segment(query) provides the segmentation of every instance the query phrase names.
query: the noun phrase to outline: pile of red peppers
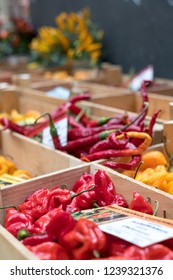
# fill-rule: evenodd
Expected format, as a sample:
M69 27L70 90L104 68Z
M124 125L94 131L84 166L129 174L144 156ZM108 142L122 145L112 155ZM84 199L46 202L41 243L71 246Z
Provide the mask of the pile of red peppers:
M28 196L23 203L14 208L12 206L6 209L6 213L4 223L4 227L34 254L38 259L45 260L82 260L113 259L132 260L173 259L173 239L143 248L136 246L126 241L101 231L97 224L92 221L82 217L77 220L73 217L73 213L83 210L115 204L122 207L127 207L131 209L152 215L154 214L151 206L143 196L136 192L133 193L133 198L129 206L122 194L117 194L115 186L113 182L104 170L98 169L95 174L84 173L75 183L71 191L67 189L65 185L61 187L57 186L51 189L43 188L36 191Z

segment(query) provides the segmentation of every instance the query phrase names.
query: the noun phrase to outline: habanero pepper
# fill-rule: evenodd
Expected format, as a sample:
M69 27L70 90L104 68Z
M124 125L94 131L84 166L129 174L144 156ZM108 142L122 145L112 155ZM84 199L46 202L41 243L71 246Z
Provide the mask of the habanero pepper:
M122 239L107 233L106 232L107 244L108 244L107 247L107 256L123 256L124 253L126 249L127 248L132 245L131 244L131 243Z
M13 208L7 208L6 211L6 213L4 221L4 226L11 234L17 238L18 231L24 228L28 230L31 234L33 231L33 220L32 216L28 215L26 215L23 213L21 213L17 210Z
M49 211L44 215L43 215L35 221L34 225L33 226L33 230L35 234L42 234L46 232L46 228L47 226L50 222L55 217L61 212L64 212L62 208L62 206L55 208L54 209Z
M160 244L154 244L150 246L149 246L144 249L146 258L148 260L173 260L173 251L169 248L164 245Z
M97 224L91 221L84 218L79 218L76 223L73 229L67 233L63 236L63 245L68 252L72 259L79 260L85 260L92 259L97 253L97 256L104 256L104 254L106 254L107 245L107 241L105 233L101 231Z
M94 207L94 203L95 203L97 199L96 194L94 188L95 188L94 184L93 186L88 184L83 184L78 190L78 192L82 192L84 190L89 190L86 192L84 192L77 196L75 201L76 203L76 207L81 210L90 209Z
M124 260L146 260L146 256L145 251L144 249L139 247L135 245L130 245L132 246L128 246L125 250L123 255L122 256Z
M128 207L128 204L124 197L120 194L118 194L117 195L115 186L113 182L104 170L98 170L95 174L95 189L94 187L96 198L96 202L100 207L103 206L107 206L113 204L115 204L121 207Z
M95 173L94 177L95 185L95 189L96 199L99 206L104 206L111 205L115 200L116 191L115 186L111 179L110 178L106 173L104 170L100 170L100 169Z
M53 236L54 240L63 246L63 238L67 233L73 229L76 223L76 221L71 214L66 211L59 211L49 222L46 227L46 231L48 235Z
M34 246L26 245L26 246L38 259L43 260L69 260L69 257L66 251L63 247L58 244L54 242L45 242Z
M49 204L48 195L50 191L50 190L43 188L34 192L26 198L26 200L22 203L18 205L18 208L20 212L31 215L35 220L37 219L48 212L48 202Z
M89 188L82 189L78 192L74 192L69 190L60 188L61 187L56 187L51 190L48 196L49 204L49 210L51 210L57 207L62 206L62 209L65 210L66 210L67 205L69 205L74 198L78 196L80 196L84 193L88 192L94 188L94 186L93 186Z
M137 192L133 192L133 198L131 202L130 201L129 209L144 213L151 215L155 214L154 213L154 212L151 206L147 200L141 195Z
M77 192L80 187L84 184L92 184L93 186L94 182L94 174L90 174L86 172L81 176L80 177L74 184L72 190L73 192Z
M27 245L31 246L35 246L41 244L45 242L53 242L53 240L52 236L51 236L46 233L42 234L34 234L25 238L22 240L21 241L22 244L26 246ZM20 235L20 232L19 233Z

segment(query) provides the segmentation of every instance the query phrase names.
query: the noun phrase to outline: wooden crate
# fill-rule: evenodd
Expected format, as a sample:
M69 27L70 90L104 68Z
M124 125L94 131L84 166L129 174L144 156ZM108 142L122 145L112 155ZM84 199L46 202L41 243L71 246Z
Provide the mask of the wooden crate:
M126 100L124 103L123 97L122 95L120 99L119 96L107 95L109 96L96 96L92 101L93 103L100 104L104 104L104 105L122 109L133 112L139 112L141 107L142 100L141 99L141 94L138 92L132 92L127 96L128 95L125 96ZM159 115L159 119L163 121L171 119L170 104L172 101L173 103L173 97L171 96L158 95L155 93L148 93L149 101L149 105L148 116L152 116L154 112L161 109L161 111ZM120 103L121 107L119 105Z
M17 107L20 112L27 112L25 110L36 109L42 112L50 111L54 109L58 106L64 103L65 99L55 98L47 96L47 92L55 87L60 86L71 90L75 86L77 92L81 91L85 91L90 92L91 96L91 100L92 102L96 99L111 95L117 97L117 108L127 109L124 104L124 98L133 106L131 95L132 95L131 91L124 89L101 85L88 83L78 83L74 85L73 83L65 83L61 82L61 83L51 81L47 82L36 83L32 85L32 88L28 87L14 86L10 86L0 91L0 111L4 111L8 112L12 109Z
M34 176L41 176L45 174L68 168L74 166L84 164L84 162L78 159L57 150L54 150L35 141L21 135L8 131L1 131L0 137L1 141L0 153L5 156L5 155L9 156L16 165L18 169L22 169L27 170Z
M169 195L145 185L109 169L94 163L83 166L80 166L71 168L51 174L45 175L40 178L36 178L26 182L18 184L17 186L10 186L1 189L1 201L0 199L1 206L12 205L17 205L23 202L28 195L35 191L44 187L51 189L55 186L59 185L66 184L67 188L71 189L74 183L86 172L93 174L99 169L104 169L115 185L117 193L122 193L129 204L133 197L133 191L137 191L146 198L150 198L152 207L155 207L155 200L159 200L159 209L156 217L151 216L153 222L154 221L159 222L159 217L165 217L166 212L166 219L172 219L173 215L172 211L173 201L172 196ZM6 259L11 258L18 259L36 259L33 255L9 233L8 234L4 228L0 227L0 242L4 240L6 248L10 248L8 251L2 250L0 252L0 259ZM3 210L1 213L1 223L3 226L4 215ZM146 217L149 215L145 215L138 213L138 217ZM14 245L14 251L11 256L11 251ZM132 211L132 215L136 213L135 211ZM9 242L6 241L8 237Z
M0 110L5 112L10 113L12 109L17 109L20 113L24 113L28 110L34 109L39 111L40 113L51 112L59 105L57 99L46 96L39 93L33 92L28 88L21 88L12 86L7 89L0 92ZM123 94L118 91L116 98L114 97L109 97L112 102L111 106L106 106L102 104L98 104L92 100L90 101L83 101L77 104L86 109L90 113L91 117L97 119L100 117L112 117L118 114L122 114L126 111L135 116L136 114L133 109L128 110L129 107L134 107L134 93L128 92ZM162 136L163 120L158 119L157 123L154 127L153 143L160 143L162 140ZM97 85L93 85L93 92L97 92ZM149 116L145 119L149 122L151 118ZM116 99L117 100L116 105L118 106L113 108ZM108 97L102 97L102 100L107 99L108 101ZM125 97L128 102L123 102ZM88 86L82 83L82 86ZM103 86L102 89L108 86ZM123 109L117 107L123 107ZM101 94L104 96L104 93Z

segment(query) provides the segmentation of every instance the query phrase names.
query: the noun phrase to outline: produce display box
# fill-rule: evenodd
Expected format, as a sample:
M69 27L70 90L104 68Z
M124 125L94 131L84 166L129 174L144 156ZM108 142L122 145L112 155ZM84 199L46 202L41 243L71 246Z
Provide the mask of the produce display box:
M126 102L121 102L123 101L119 100L119 96L108 95L108 96L101 97L97 97L91 101L97 104L103 104L107 106L116 107L114 108L119 108L119 102L121 105L121 109L122 109L133 112L139 112L141 107L141 94L138 92L131 92L126 98ZM170 105L171 102L173 102L173 97L170 96L158 95L154 93L148 93L149 103L148 116L152 116L154 112L161 109L161 111L159 115L159 119L163 121L168 120L171 118Z
M5 112L10 113L12 109L17 109L20 113L24 113L28 110L36 110L40 112L40 113L51 112L59 105L56 98L53 98L46 96L30 91L30 89L13 86L11 86L5 89L0 92L0 112ZM96 103L92 101L82 101L78 103L79 106L86 109L89 113L91 117L97 119L101 117L111 117L117 114L124 114L125 111L128 111L132 115L136 116L136 113L127 109L130 103L133 107L134 98L132 93L128 92L129 93L123 95L119 94L119 96L113 98L113 100L117 100L116 105L120 104L126 108L120 109L116 107L111 107ZM158 143L162 142L163 120L158 119L154 127L153 139L153 143ZM146 117L146 121L149 123L151 116ZM97 86L93 86L93 90L97 90ZM124 102L124 95L128 102ZM65 101L60 100L63 104ZM123 105L126 104L126 106Z
M134 92L128 89L112 86L83 82L77 82L73 83L69 82L63 82L49 81L45 82L32 83L32 90L24 88L23 92L27 93L31 92L32 93L39 94L44 93L44 95L47 95L47 92L54 89L56 87L62 87L79 92L82 91L88 91L91 95L91 100L93 103L102 104L108 106L117 108L122 109L133 112L139 112L141 104L141 94L138 92ZM148 115L152 116L155 111L160 109L162 110L159 116L160 119L165 120L170 120L170 108L169 103L173 102L173 96L163 94L159 94L148 91L149 102L149 106ZM57 103L63 103L62 99L57 98ZM126 102L124 102L124 98L126 98ZM162 104L162 108L160 108L160 104Z
M146 198L150 198L151 204L155 209L155 200L158 200L159 204L159 209L157 215L157 217L151 216L152 221L160 222L160 218L165 217L165 212L167 219L173 219L172 207L173 203L172 196L164 193L160 191L147 186L127 177L118 173L107 168L102 167L96 163L92 163L84 166L78 166L66 169L62 171L58 171L51 174L44 175L40 178L36 178L29 181L26 181L15 186L9 186L1 188L0 195L0 202L1 206L13 205L17 205L23 202L28 195L41 188L45 187L50 189L58 185L60 186L66 184L67 188L71 189L73 185L85 172L93 174L99 169L105 170L108 175L114 183L116 188L117 193L120 193L124 196L128 203L132 200L133 196L133 191L137 191ZM3 245L0 254L0 259L35 259L35 256L30 253L26 248L9 233L2 227L3 225L4 216L5 212L1 211L1 215L0 219L2 226L0 226L0 241ZM132 215L145 218L145 215L135 211L131 211ZM126 213L128 210L124 208ZM123 212L123 208L117 207L120 208Z
M19 134L8 131L0 131L0 154L6 156L13 161L18 169L23 169L29 171L33 177L41 176L45 174L79 165L84 164L84 162L76 158L62 152L56 150L56 151L46 146L42 145L36 141L34 141Z
M131 91L124 89L116 88L102 85L87 83L79 83L75 84L71 83L59 83L50 81L48 82L34 83L30 89L30 87L14 86L10 86L0 90L0 102L1 100L0 110L8 111L14 106L18 106L21 110L25 111L29 109L36 109L42 112L50 111L52 107L54 108L64 103L67 100L60 98L56 98L48 96L47 93L48 91L57 87L62 87L66 89L71 90L72 88L76 88L77 92L90 92L91 96L92 103L95 99L102 98L108 95L119 97L117 99L117 108L127 109L125 105L123 105L124 97L130 102L131 98Z

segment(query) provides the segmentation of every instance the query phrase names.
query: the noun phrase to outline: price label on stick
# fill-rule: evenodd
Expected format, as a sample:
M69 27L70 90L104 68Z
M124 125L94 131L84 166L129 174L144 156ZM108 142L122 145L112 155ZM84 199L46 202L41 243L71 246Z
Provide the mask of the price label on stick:
M154 79L154 69L152 65L150 65L146 67L135 75L132 79L130 83L129 88L134 91L136 91L140 90L141 86L144 80L145 81L153 81Z

